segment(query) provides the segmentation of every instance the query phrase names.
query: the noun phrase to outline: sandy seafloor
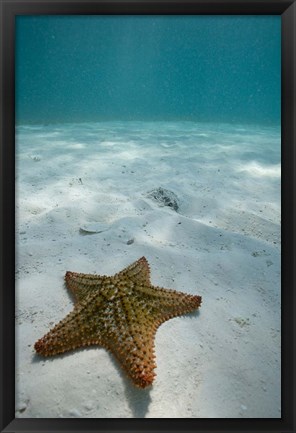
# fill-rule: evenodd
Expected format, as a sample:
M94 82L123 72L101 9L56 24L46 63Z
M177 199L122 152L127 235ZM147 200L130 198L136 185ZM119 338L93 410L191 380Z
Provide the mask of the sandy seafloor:
M272 127L183 122L100 122L71 125L19 126L16 133L16 301L16 417L167 418L230 418L276 418L281 416L280 379L280 129ZM63 280L66 271L112 275L144 255L150 263L152 284L203 296L203 302L199 312L169 320L159 328L156 337L157 375L152 387L144 390L135 388L108 351L102 348L92 347L45 359L34 354L33 344L74 307ZM146 196L147 192L160 186L174 192L179 197L179 211L163 207ZM85 234L89 230L104 229L99 233Z

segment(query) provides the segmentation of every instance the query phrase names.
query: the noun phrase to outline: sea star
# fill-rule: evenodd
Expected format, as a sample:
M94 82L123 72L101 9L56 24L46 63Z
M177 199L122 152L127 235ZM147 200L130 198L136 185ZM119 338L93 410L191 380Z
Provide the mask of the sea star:
M156 331L160 324L171 318L190 312L198 308L201 303L201 297L154 286L150 283L150 275L149 264L144 256L137 261L113 276L104 276L71 272L66 272L65 279L66 285L73 293L75 300L74 310L70 313L43 337L36 342L34 347L37 353L44 356L50 356L74 349L82 346L99 345L104 347L112 352L130 377L137 386L144 388L153 383L155 375L155 366L154 343Z

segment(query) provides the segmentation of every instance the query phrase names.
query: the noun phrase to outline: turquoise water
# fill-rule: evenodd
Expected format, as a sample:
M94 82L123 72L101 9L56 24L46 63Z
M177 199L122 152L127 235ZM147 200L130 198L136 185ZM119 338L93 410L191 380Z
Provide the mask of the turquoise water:
M142 121L160 120L210 122L220 122L280 124L280 38L281 28L279 16L36 16L22 16L16 18L16 119L18 124L35 123L48 124L52 123L131 120Z

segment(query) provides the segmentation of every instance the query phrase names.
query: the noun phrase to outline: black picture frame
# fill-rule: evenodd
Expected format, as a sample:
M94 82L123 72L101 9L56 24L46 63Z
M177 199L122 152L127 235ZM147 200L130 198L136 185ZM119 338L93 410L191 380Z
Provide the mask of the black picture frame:
M0 431L5 432L55 432L134 431L141 432L176 431L225 432L294 432L296 427L294 410L295 402L295 295L294 290L296 285L295 274L296 265L295 256L295 178L296 162L295 155L296 95L295 91L296 63L296 1L280 0L252 0L248 1L234 0L225 1L221 0L159 0L128 1L98 0L89 1L77 0L27 1L1 0L1 120L0 175L1 211L0 254L1 298L0 302L1 314L1 382ZM200 14L280 15L282 24L282 116L281 120L282 158L282 334L282 417L278 419L39 419L15 419L14 394L15 387L14 366L15 341L14 334L14 319L15 297L14 291L15 253L15 190L14 186L15 166L14 60L14 22L16 15L36 15L64 14L68 15L109 14L183 14Z

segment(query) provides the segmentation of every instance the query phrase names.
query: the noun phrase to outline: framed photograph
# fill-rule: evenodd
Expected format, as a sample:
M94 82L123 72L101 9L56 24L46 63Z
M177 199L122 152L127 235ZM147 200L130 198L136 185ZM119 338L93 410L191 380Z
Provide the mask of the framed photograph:
M295 179L295 24L296 10L295 1L90 1L1 1L1 256L1 432L110 431L173 431L295 432L293 350L295 353Z

